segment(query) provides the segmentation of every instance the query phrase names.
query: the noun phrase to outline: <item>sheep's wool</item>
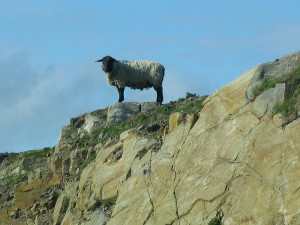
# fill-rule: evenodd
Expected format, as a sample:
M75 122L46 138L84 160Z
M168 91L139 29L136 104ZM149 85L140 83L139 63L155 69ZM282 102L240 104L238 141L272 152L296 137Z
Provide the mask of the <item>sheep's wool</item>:
M163 65L155 62L147 61L134 61L126 62L122 61L118 61L114 63L112 72L107 72L105 73L107 80L110 85L116 86L120 88L129 87L133 89L141 89L153 87L156 88L162 87L162 83L164 76L164 69Z

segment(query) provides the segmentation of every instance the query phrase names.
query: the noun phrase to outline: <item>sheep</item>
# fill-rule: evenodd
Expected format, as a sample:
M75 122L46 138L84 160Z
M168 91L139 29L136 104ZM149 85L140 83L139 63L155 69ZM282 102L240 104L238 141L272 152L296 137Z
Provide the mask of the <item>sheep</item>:
M163 91L162 84L165 70L164 66L158 63L149 61L128 61L130 62L123 61L119 61L110 56L106 56L101 59L94 62L102 62L102 69L106 75L107 81L110 85L118 87L119 98L118 102L122 102L124 99L124 93L125 87L129 87L132 89L138 89L142 90L145 88L147 89L152 87L156 90L157 94L157 101L160 105L163 101Z

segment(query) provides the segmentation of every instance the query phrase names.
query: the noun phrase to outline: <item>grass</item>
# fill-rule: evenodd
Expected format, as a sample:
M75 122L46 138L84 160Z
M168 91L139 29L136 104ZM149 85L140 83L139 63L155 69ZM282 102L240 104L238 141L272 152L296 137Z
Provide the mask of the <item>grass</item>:
M53 147L47 147L45 148L44 148L40 150L33 150L26 152L24 152L20 154L19 158L28 157L40 158L41 157L47 157L48 153L55 151Z
M60 195L60 193L55 191L54 191L51 196L52 196L52 199L56 202L58 198Z
M49 153L54 151L54 147L48 147L38 150L33 150L16 154L13 154L8 157L6 162L6 166L15 162L15 161L23 159L23 158L32 157L36 158L47 157ZM7 185L12 185L21 182L26 181L28 177L28 173L29 173L35 169L32 167L28 167L30 168L25 168L25 173L22 174L12 175L7 176L0 179L0 184Z
M150 111L146 113L140 113L131 118L128 119L120 123L110 125L101 127L92 131L92 133L89 141L89 145L94 145L102 141L103 142L110 138L114 139L118 138L121 133L129 129L143 125L147 125L155 123L166 123L171 114L177 112L181 112L189 114L195 113L201 110L203 103L207 96L199 97L194 94L188 94L187 92L187 96L196 98L191 100L186 99L182 99L177 102L171 102L167 104L160 106L154 110ZM103 133L104 135L103 139L99 141L99 134Z
M280 113L290 122L296 118L297 116L297 112L300 108L299 98L300 94L300 67L293 73L289 74L284 77L284 81L285 81L294 85L295 90L294 90L293 94L286 99L280 104L275 105L274 109L273 110L273 114Z
M279 78L272 80L265 80L257 87L253 90L253 94L256 98L258 96L267 89L275 87L277 83L289 83L298 86L300 85L300 68L299 66L296 70L288 74L286 74L282 76Z
M274 106L273 113L274 115L278 113L281 113L284 117L288 117L294 110L293 103L292 105L292 101L293 100L289 99L287 100L286 100L282 103L281 104L277 104Z
M108 138L110 138L114 139L118 137L123 132L131 128L135 127L138 123L137 121L131 121L133 122L125 121L120 123L119 123L101 127L96 129L92 131L89 143L89 146L93 146L99 143L99 142L103 142L102 143L108 140ZM99 136L102 133L104 133L104 136L100 141Z
M297 116L297 110L299 110L300 104L299 106L300 85L300 68L299 66L296 70L288 74L284 75L279 78L272 80L264 80L261 85L260 85L252 91L255 98L258 96L267 89L275 87L277 83L288 83L294 85L295 90L294 90L293 94L286 99L281 103L280 104L276 104L273 109L273 115L280 113L290 122Z
M80 165L79 170L79 175L81 174L85 167L96 159L96 153L92 154L94 155L90 155L88 159L87 159Z
M218 218L214 218L207 224L210 225L221 225L221 220Z
M64 139L68 139L71 138L76 134L77 130L77 129L72 127L69 129L64 131L62 135L63 140Z
M255 97L255 98L265 91L266 90L271 89L269 88L274 88L276 86L277 82L274 80L264 80L260 85L253 90L253 94Z
M100 204L102 208L109 207L116 204L116 203L118 196L117 194L116 196L110 197L112 198L105 199L100 201Z
M188 92L186 94L186 98L190 98L193 97L191 98L196 97L199 96L195 93L192 93Z
M186 98L182 98L175 102L171 102L160 106L155 109L145 113L140 113L122 122L114 124L110 124L102 126L93 130L90 134L86 134L79 138L78 135L78 129L71 126L64 130L62 137L64 139L71 143L75 143L76 140L76 147L80 148L93 147L100 143L104 144L106 142L110 139L114 140L118 139L121 133L132 128L136 128L140 126L148 126L154 124L167 124L169 118L172 113L179 112L187 114L191 114L199 112L202 108L202 105L207 96L201 97L195 94L187 93ZM98 117L102 120L105 120L107 117L107 112L102 109L92 112L91 114ZM80 170L82 171L86 166L89 162L87 162L82 165Z
M31 168L26 169L24 174L13 175L7 176L1 179L0 182L1 184L6 185L13 185L18 183L27 180L28 173L34 170L35 169L31 167Z
M106 121L107 115L106 113L102 113L98 116L102 119L105 119Z
M181 112L183 111L188 114L196 113L198 111L202 109L202 107L203 103L206 98L207 97L203 97L203 98L188 102L187 104L181 106L176 109L177 112Z
M1 179L0 182L1 183L4 185L9 185L21 182L25 180L25 175L23 174L18 174L20 175L12 176L14 175L7 176Z
M215 217L211 219L209 223L207 224L210 225L220 225L223 223L221 222L224 215L223 211L222 211L220 208L217 212Z
M7 167L10 164L14 163L15 161L23 159L23 158L34 157L35 159L43 157L47 157L49 153L53 152L54 151L54 147L48 147L38 150L32 150L25 152L20 153L9 156L6 162ZM33 166L28 168L25 168L25 172L24 174L12 175L7 176L0 179L0 183L6 185L10 185L25 181L27 180L28 174L30 172L34 170Z
M45 147L45 148L38 150L31 150L24 152L13 154L8 157L6 162L6 166L13 163L18 160L21 159L29 157L39 158L42 157L47 157L48 154L54 151L54 147Z
M13 163L18 160L19 154L12 154L14 155L10 155L6 160L8 160L6 162L6 166L8 166L8 165Z
M86 146L89 142L90 138L89 135L85 134L87 135L85 135L82 137L78 139L78 147L81 148L86 147Z
M280 113L290 122L295 118L297 117L297 112L299 109L300 104L299 103L300 89L300 85L299 85L290 98L286 99L281 103L275 105L273 109L273 115Z
M95 207L98 208L98 207L102 209L101 210L105 211L112 206L114 206L116 203L118 196L117 194L116 196L114 196L110 198L99 200L97 200Z

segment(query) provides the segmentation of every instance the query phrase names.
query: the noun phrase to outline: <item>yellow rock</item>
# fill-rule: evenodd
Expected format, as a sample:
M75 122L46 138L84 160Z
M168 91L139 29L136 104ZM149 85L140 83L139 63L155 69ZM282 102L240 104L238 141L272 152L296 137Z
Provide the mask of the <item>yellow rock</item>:
M169 119L169 132L171 132L177 127L179 123L179 119L181 115L179 112L175 112L177 113L172 114Z
M60 182L60 178L56 175L51 172L39 179L38 178L32 181L31 183L27 184L22 183L16 184L14 188L15 196L15 203L16 207L21 209L21 211L25 211L28 207L32 205L35 200L39 198L39 197L47 188L57 184Z
M283 117L282 114L278 113L280 114L275 114L273 118L273 122L276 126L277 127L282 127L283 126L285 122Z

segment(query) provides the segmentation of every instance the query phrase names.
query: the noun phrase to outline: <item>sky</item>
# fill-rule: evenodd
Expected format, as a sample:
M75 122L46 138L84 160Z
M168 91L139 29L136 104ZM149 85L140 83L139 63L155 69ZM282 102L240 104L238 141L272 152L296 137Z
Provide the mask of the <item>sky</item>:
M130 0L126 1L114 0L106 1L102 0L74 1L0 0L0 152L17 152L54 146L58 139L61 128L69 124L70 118L88 112L104 108L117 102L118 94L116 88L108 85L100 64L93 62L109 54L116 59L129 60L151 60L163 64L166 70L164 81L164 103L177 100L188 92L200 95L208 95L234 80L248 70L262 63L272 61L287 54L299 51L300 29L300 0L271 1L221 0L210 1L198 0L148 0L144 1ZM126 88L125 93L125 102L143 102L156 100L156 92L152 89L139 91Z

